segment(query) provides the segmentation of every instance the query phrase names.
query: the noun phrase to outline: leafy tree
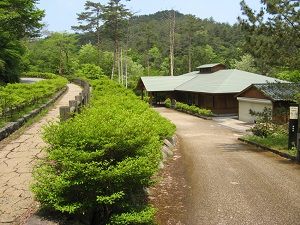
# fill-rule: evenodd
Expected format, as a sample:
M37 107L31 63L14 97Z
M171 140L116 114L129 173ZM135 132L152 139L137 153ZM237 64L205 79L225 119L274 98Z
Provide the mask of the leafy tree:
M9 33L5 32L1 33L0 31L0 81L2 81L6 83L9 82L14 82L18 81L19 74L21 70L21 58L24 53L24 47L19 40L15 39L11 39L11 35Z
M191 72L193 68L192 63L192 51L194 38L197 31L201 31L203 28L200 26L199 19L192 15L187 15L183 21L182 20L182 24L179 23L179 29L181 29L181 32L183 36L183 40L181 40L187 44L182 45L187 49L188 63L188 72Z
M104 74L102 70L99 66L92 64L83 64L79 70L77 70L76 75L78 75L80 77L86 78L94 80L94 79L98 79L104 76Z
M251 55L247 54L243 55L240 61L236 60L235 61L233 65L234 68L237 69L249 72L256 73L257 71L257 69L255 67L254 59Z
M292 82L300 82L300 72L299 70L295 70L289 71L286 70L282 71L276 74L276 77L280 79L285 80Z
M29 68L34 71L47 72L62 74L69 74L74 71L74 67L73 62L75 52L77 52L77 45L76 47L77 40L76 35L72 34L62 33L53 33L44 39L40 39L34 40L28 43L28 49L27 58L30 64Z
M135 89L138 81L141 76L143 75L144 67L140 64L134 61L128 56L127 57L126 61L127 59L128 75L128 87L132 89Z
M148 75L150 75L150 71L153 72L153 70L159 71L160 66L162 62L162 56L160 50L155 46L153 46L150 50L149 48L148 55L149 59L148 70ZM150 70L151 68L152 70L152 71Z
M91 44L87 44L82 46L79 52L78 59L80 64L88 64L86 63L92 64L99 65L99 53L95 47Z
M246 43L244 47L246 51L253 55L260 70L264 73L268 73L271 67L281 67L283 66L292 69L299 69L300 61L300 28L299 24L300 18L300 2L296 0L271 0L273 1L261 0L262 6L261 10L257 13L250 8L244 1L241 1L241 5L245 18L238 18L245 35Z
M16 0L12 1L8 0L2 0L0 3L0 80L7 82L13 82L17 81L20 73L21 67L21 58L24 53L24 49L21 40L22 38L36 36L43 25L39 22L44 15L44 11L37 9L35 5L38 1L36 0Z
M216 53L212 47L208 44L204 46L198 46L193 49L193 55L195 58L196 65L200 65L210 63L222 62L223 61Z
M111 74L111 70L113 63L113 53L109 51L101 51L100 54L100 67L102 68L105 75L108 76Z

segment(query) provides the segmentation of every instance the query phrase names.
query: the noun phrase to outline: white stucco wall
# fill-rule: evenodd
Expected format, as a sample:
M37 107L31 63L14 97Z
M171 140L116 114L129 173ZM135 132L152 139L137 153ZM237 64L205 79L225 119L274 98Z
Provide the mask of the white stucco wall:
M239 120L244 121L242 122L254 123L255 119L256 120L255 116L250 115L249 110L251 109L252 111L259 112L263 112L264 108L270 108L272 111L272 108L273 106L271 101L270 100L262 99L250 98L242 97L238 97L237 99L239 103Z

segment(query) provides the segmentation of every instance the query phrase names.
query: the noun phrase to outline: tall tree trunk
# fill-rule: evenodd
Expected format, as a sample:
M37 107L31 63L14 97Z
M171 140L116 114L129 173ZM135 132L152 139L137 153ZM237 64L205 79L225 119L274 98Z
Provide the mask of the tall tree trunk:
M63 73L63 50L61 44L60 45L60 55L59 70L59 74L62 75Z
M150 76L150 61L149 52L147 55L147 75Z
M128 21L127 31L126 40L124 55L125 60L124 64L125 62L125 87L128 88L128 56L127 58L128 52L128 48L130 36L130 18Z
M174 76L174 53L175 37L175 12L173 9L171 13L170 11L170 75L173 76Z
M188 56L188 60L189 72L192 72L192 42L191 44L192 40L192 39L190 35L189 36L189 43Z
M121 83L121 75L120 60L120 49L118 41L117 44L117 65L118 79L118 83Z
M112 68L111 78L113 81L114 76L116 61L117 57L116 53L117 55L116 51L116 47L115 46L114 53L113 61Z
M97 28L97 43L98 57L98 66L102 65L101 64L101 57L100 54L101 56L100 52L101 54L100 45L100 30L99 32Z
M69 55L68 50L65 50L65 55L66 61L65 68L67 74L69 71Z
M97 42L98 58L98 66L102 65L101 64L100 51L100 24L98 19L97 21L96 28ZM99 18L100 12L101 11L97 11L97 18Z
M128 87L128 66L127 55L126 53L125 60L125 85L127 89Z
M120 51L120 68L121 82L123 86L124 84L124 76L123 61L123 50L121 46Z

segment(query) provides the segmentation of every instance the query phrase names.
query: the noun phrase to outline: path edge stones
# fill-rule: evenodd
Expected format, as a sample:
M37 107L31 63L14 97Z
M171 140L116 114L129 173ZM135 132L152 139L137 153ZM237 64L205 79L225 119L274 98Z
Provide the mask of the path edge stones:
M159 169L163 169L164 167L164 161L165 163L168 159L169 158L173 157L174 154L173 151L176 147L178 140L177 136L176 135L172 135L174 136L164 139L163 144L163 146L161 148L162 155L162 159L160 163L159 164Z
M68 89L68 87L66 86L59 91L50 99L44 104L28 113L19 118L17 121L8 123L7 125L0 129L0 141L4 139L19 129L30 119L36 116L43 110L47 108L52 104L65 93Z

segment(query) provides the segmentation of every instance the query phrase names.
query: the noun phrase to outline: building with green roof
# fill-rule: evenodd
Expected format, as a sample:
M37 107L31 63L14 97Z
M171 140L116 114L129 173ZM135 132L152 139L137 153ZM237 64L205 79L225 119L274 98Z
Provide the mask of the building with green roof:
M214 114L238 114L238 103L236 95L249 86L256 83L269 83L280 82L280 80L273 78L257 74L247 72L235 69L231 69L227 70L223 64L208 64L197 67L198 70L178 76L165 76L143 77L139 80L138 87L141 91L147 91L154 103L162 102L167 97L189 104L193 104L206 109L211 109Z
M246 122L254 122L257 120L256 116L250 113L250 110L256 112L262 112L267 109L271 112L273 120L280 122L287 123L289 119L289 107L295 103L296 96L300 93L300 83L263 83L261 84L253 84L248 87L242 91L236 96L239 104L238 110L238 114L239 120Z

